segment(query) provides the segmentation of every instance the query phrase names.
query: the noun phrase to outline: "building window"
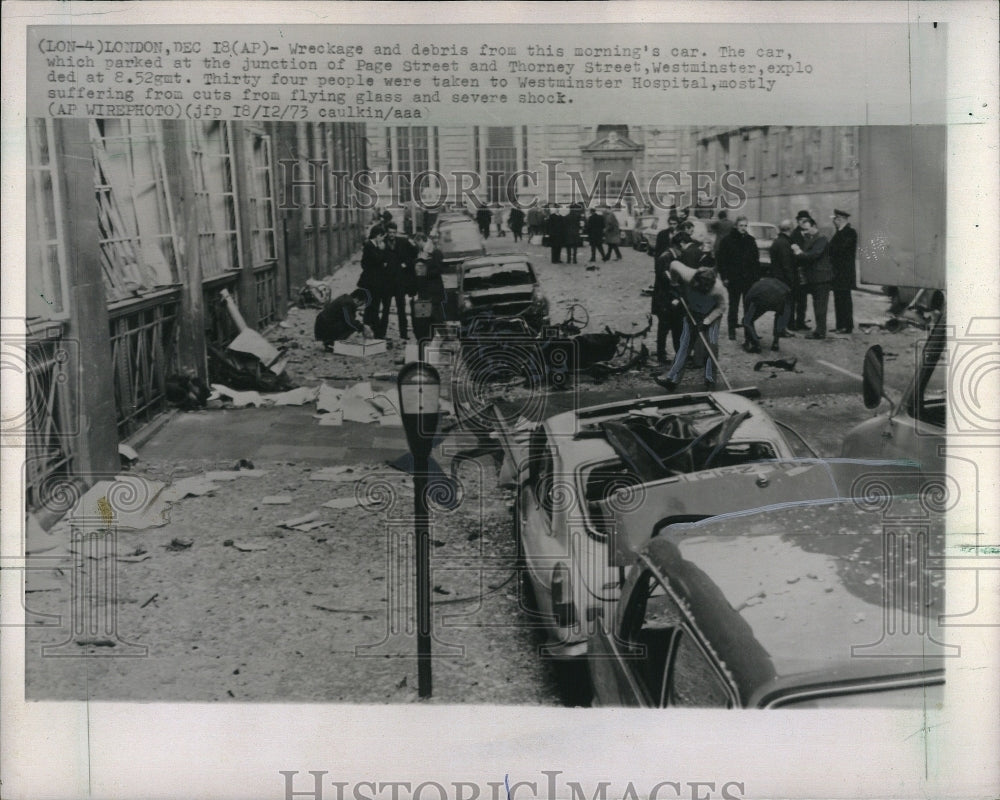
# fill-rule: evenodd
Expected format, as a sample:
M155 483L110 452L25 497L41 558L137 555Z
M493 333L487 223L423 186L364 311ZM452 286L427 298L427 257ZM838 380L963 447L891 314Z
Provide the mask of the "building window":
M513 175L517 170L517 149L515 144L514 127L491 127L486 128L487 136L486 151L487 192L488 202L493 203L503 202L507 200L505 189Z
M224 121L191 121L189 125L191 145L190 153L197 221L198 248L203 279L211 279L231 270L237 270L241 267L237 213L237 200L233 177L231 124Z
M840 130L840 154L841 176L844 178L855 178L858 174L857 143L857 129L853 127L845 127Z
M122 119L97 119L91 121L90 129L94 157L96 198L98 207L99 241L104 282L108 301L124 300L158 287L175 285L177 273L177 247L173 212L166 177L159 123L155 121Z
M28 121L27 138L26 267L27 317L32 318L56 319L66 316L66 255L62 229L62 205L54 160L55 149L53 127L45 118L36 118Z
M276 260L275 220L272 189L273 183L271 145L270 135L255 131L248 131L245 142L247 158L247 197L250 213L251 256L253 267L262 267Z

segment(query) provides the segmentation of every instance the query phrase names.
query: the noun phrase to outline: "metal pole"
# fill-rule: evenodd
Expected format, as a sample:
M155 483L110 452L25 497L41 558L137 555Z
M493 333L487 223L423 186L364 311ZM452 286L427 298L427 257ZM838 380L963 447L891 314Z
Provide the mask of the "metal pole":
M426 494L428 479L428 457L414 455L414 500L416 547L416 587L418 679L418 694L420 698L429 698L432 693L431 650L431 608L429 518Z

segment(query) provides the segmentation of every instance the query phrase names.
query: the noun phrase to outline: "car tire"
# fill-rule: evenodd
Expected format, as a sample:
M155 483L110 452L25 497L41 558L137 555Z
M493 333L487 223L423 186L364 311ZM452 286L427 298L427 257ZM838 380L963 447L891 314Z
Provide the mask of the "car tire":
M568 707L589 707L593 699L593 688L589 671L589 666L586 656L574 658L555 662L555 669L561 704Z

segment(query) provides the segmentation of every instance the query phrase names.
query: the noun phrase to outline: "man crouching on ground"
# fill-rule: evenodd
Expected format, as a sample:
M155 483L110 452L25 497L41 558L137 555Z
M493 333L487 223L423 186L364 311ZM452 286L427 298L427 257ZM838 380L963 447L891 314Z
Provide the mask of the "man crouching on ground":
M359 287L350 294L343 294L329 302L316 317L314 328L315 339L321 341L326 349L331 348L334 342L346 339L355 333L362 332L367 337L372 337L371 328L361 323L357 317L357 312L366 307L370 301L369 291Z
M710 391L715 389L714 364L713 355L717 353L717 348L721 319L726 310L726 292L714 269L706 267L693 269L676 260L670 264L670 275L673 282L680 284L679 292L682 304L687 306L680 341L675 360L668 374L655 377L655 382L669 391L674 391L685 366L690 348L695 336L700 335L705 336L712 352L706 355L705 368L705 389Z

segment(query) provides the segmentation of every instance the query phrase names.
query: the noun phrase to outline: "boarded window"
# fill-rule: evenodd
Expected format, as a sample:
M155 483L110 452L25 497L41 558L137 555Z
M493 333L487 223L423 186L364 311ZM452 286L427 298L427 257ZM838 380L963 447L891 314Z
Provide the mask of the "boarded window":
M47 119L38 118L28 121L27 138L26 270L27 317L54 319L66 316L66 257L62 231L62 206L54 159L55 150L52 125Z
M237 218L237 201L233 177L232 146L230 123L223 121L191 121L189 125L191 144L190 154L195 196L199 255L203 279L210 279L240 268L240 254Z
M96 199L98 208L99 242L106 295L109 302L126 299L156 288L175 284L177 280L177 251L174 219L164 163L159 121L112 119L91 120L90 130L94 157Z

